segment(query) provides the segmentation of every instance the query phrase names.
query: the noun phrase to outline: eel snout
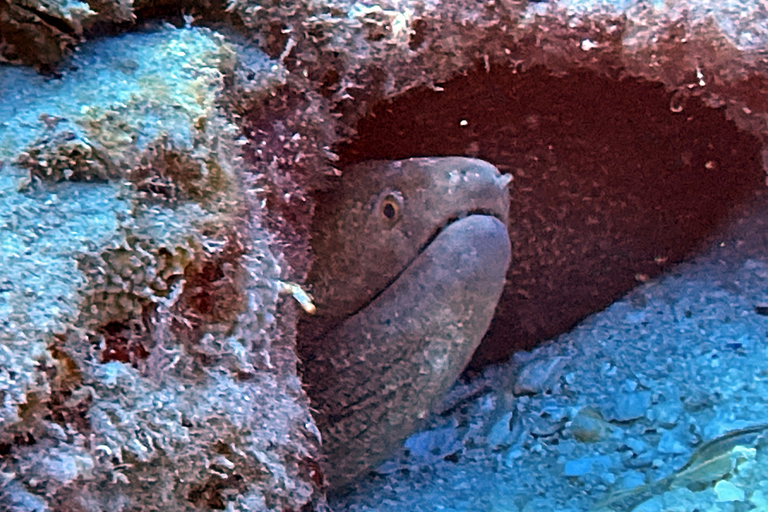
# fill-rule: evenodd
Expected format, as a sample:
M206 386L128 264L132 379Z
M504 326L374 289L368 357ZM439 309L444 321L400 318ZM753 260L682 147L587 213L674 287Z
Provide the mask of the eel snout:
M339 488L382 461L414 431L468 363L489 325L502 290L511 252L505 217L508 211L507 180L490 164L469 159L447 159L428 159L439 179L432 177L431 190L403 190L401 182L397 190L406 201L395 206L402 218L422 208L423 204L409 208L407 200L428 201L428 225L420 226L420 237L411 236L411 255L369 302L341 321L336 322L319 337L298 347L304 364L303 378L312 402L328 460L326 475L331 488ZM374 194L358 211L377 213L380 197ZM432 208L442 204L442 211L436 213ZM456 163L462 164L466 169L456 171Z

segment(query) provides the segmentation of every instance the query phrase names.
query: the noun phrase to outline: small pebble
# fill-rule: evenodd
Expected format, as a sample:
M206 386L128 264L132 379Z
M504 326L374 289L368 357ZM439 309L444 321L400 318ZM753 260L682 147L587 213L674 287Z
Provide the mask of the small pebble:
M649 420L654 421L664 428L673 428L678 424L680 415L682 411L682 406L679 404L666 403L658 405L651 410L651 414Z
M606 418L615 420L621 422L625 422L644 417L651 404L652 398L650 391L642 391L633 393L623 393L618 396L614 409L611 414L605 414Z
M621 483L621 487L626 490L635 488L641 486L645 484L645 476L640 472L635 470L631 470L622 474Z
M413 435L405 441L405 446L410 452L413 457L423 459L429 459L435 456L441 457L453 452L458 448L457 433L455 427L444 427L426 431L423 431Z
M512 418L512 412L505 413L500 420L494 424L487 438L488 444L495 448L504 445L511 445L511 438L510 422Z
M730 482L721 480L716 483L714 489L717 496L717 502L732 502L736 501L741 502L745 500L745 491Z
M605 469L612 466L612 462L610 457L606 455L597 455L599 456L585 457L568 461L565 465L564 470L564 475L570 477L579 476L583 476L592 472L594 467L600 469Z
M530 362L523 368L518 376L514 386L514 393L517 395L533 395L543 393L550 390L553 383L558 380L565 365L565 359L562 357L556 357L549 359L537 359Z
M766 497L764 492L760 490L756 490L749 499L749 502L753 505L757 507L761 507L768 510L768 497Z
M592 462L590 458L582 458L569 461L565 464L564 471L564 475L568 477L582 476L590 473L591 467Z
M517 460L526 455L526 451L519 447L515 446L509 449L504 458L504 463L506 467L514 469L518 467Z
M675 436L674 431L665 431L662 435L658 445L658 450L660 453L675 454L682 454L687 452L688 450Z
M624 443L633 453L638 454L645 452L648 448L647 443L639 439L632 437L628 437Z
M605 421L600 417L598 412L590 408L584 408L579 411L570 424L570 429L575 439L581 442L588 443L594 443L604 438L608 429Z
M635 392L638 386L637 382L633 380L626 380L623 385L622 388L623 391L631 393Z

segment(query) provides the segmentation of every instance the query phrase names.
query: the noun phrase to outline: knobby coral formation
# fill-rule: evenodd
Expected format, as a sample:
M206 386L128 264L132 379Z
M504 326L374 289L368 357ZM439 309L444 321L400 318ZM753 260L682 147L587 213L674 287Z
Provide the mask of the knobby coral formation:
M2 331L0 438L3 454L3 480L0 501L11 510L191 510L199 508L255 510L298 508L309 500L315 487L310 478L317 439L294 367L295 359L290 343L277 336L276 305L281 287L281 267L260 224L260 212L248 201L245 189L258 179L243 172L240 133L224 101L228 78L234 84L236 62L232 48L218 35L205 29L166 29L90 44L70 64L74 70L54 84L22 69L2 69L4 124L0 130L0 146L6 163L2 171ZM272 65L263 57L260 66Z

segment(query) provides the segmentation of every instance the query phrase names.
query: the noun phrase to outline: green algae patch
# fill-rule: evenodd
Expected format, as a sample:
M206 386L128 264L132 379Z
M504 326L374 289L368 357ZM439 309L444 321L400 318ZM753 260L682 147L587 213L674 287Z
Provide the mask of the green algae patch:
M0 369L0 446L4 463L0 499L15 511L72 509L83 510L299 510L317 491L307 471L318 442L295 368L295 358L276 323L281 267L244 184L240 131L225 99L241 71L237 52L211 29L164 29L89 43L67 63L62 78L51 80L20 68L0 68ZM279 83L273 63L263 58L258 84Z

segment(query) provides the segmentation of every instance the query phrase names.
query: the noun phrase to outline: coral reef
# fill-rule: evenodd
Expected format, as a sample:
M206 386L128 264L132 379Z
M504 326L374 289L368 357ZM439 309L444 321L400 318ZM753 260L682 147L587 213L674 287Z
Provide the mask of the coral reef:
M0 438L3 454L3 482L0 501L11 510L193 510L202 507L235 510L281 510L301 508L316 490L310 478L317 439L296 371L291 345L279 339L276 319L281 267L262 228L259 209L250 206L242 166L240 132L223 98L236 82L234 51L220 36L208 30L167 28L91 43L70 61L66 75L53 83L22 69L3 68L2 180L2 342Z

